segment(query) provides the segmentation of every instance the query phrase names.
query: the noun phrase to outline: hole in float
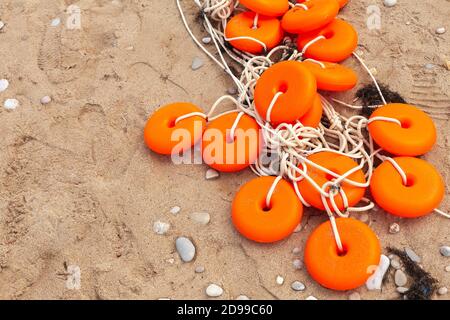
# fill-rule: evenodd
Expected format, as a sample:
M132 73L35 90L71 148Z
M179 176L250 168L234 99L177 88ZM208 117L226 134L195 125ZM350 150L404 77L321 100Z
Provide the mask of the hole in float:
M404 119L400 121L401 123L401 127L405 129L407 129L411 127L411 121L408 119Z
M347 255L348 251L347 247L345 247L347 246L343 244L342 247L343 245L343 250L341 251L337 248L336 247L336 252L339 257L343 257Z
M412 187L414 185L415 181L414 177L413 177L409 175L407 175L406 184L405 186L408 187Z
M278 92L286 93L288 89L288 84L286 83L281 83L278 89Z
M329 39L333 37L334 36L334 32L332 31L326 31L328 32L324 32L322 35L327 39Z
M167 122L169 123L167 124L169 128L171 128L175 127L176 124L175 123L176 119L171 119Z
M270 206L266 206L266 204L264 204L262 209L264 212L268 212L273 208Z

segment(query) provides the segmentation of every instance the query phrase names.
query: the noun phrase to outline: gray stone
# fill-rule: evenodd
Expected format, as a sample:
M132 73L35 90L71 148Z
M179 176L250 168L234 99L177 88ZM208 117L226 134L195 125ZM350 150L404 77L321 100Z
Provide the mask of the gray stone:
M9 81L6 79L0 79L0 92L2 92L6 90L9 86Z
M167 231L170 229L170 225L171 224L160 221L155 221L153 225L153 230L156 234L160 235L163 235L167 233Z
M250 298L248 296L244 295L238 295L240 296L236 297L236 300L250 300Z
M208 169L205 176L206 180L211 180L219 178L220 174L216 170L212 169Z
M408 248L404 248L404 250L408 257L414 262L420 263L421 261L421 259L412 249Z
M212 39L211 37L207 36L208 37L204 37L203 36L202 41L204 44L208 44L211 43Z
M394 223L390 225L389 229L389 233L393 234L397 234L400 230L400 227L398 223Z
M218 297L222 295L223 293L223 289L219 286L215 284L210 284L206 289L206 295L210 297Z
M404 294L405 293L409 290L409 288L403 287L397 287L396 289L398 293Z
M406 275L403 271L399 269L400 270L396 270L394 278L396 286L398 287L402 287L406 285L407 283L407 279Z
M195 269L195 273L203 273L205 270L206 269L202 266L197 266Z
M176 215L181 211L181 208L179 206L175 206L171 208L170 211L171 214Z
M6 99L4 102L4 108L8 110L12 110L16 109L19 105L19 101L16 99Z
M442 256L449 257L450 257L450 247L448 246L441 246L440 248L440 252Z
M301 253L301 249L297 247L295 247L292 251L293 254L296 255L300 254Z
M438 289L438 294L441 295L446 295L448 293L448 289L446 287L442 287Z
M446 32L446 28L444 27L440 27L435 30L436 34L440 34L440 35L445 33Z
M401 266L400 262L396 259L392 259L391 262L391 266L395 269L397 270L401 268Z
M397 4L397 0L384 0L383 2L386 7L392 7L396 5Z
M203 66L203 64L204 64L202 59L198 57L195 57L192 62L192 63L191 67L193 71L197 70Z
M295 291L304 291L306 289L305 285L301 282L299 281L295 281L291 284L291 288Z
M450 265L449 265L445 267L445 271L448 272L450 272Z
M195 256L196 250L196 249L193 243L188 238L184 237L178 237L176 240L176 249L181 259L185 262L189 262L193 260Z
M190 215L191 220L192 220L197 223L204 225L207 225L210 221L210 217L209 213L203 212L195 212Z
M303 263L300 259L297 259L293 260L293 267L297 270L299 270L303 268Z
M49 104L52 100L50 96L46 96L42 97L40 101L42 105L44 105Z

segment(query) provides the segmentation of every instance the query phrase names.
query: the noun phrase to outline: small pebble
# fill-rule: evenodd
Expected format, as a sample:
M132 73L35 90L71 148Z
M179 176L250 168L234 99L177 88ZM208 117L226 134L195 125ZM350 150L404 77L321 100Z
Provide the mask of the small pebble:
M278 285L282 285L284 282L284 278L281 276L279 274L276 278L276 282Z
M440 252L442 256L449 257L450 257L450 247L448 246L441 246L440 248Z
M388 7L392 7L396 5L397 4L397 0L385 0L383 1L385 6Z
M179 206L175 206L171 208L170 211L171 214L176 215L181 211L181 208Z
M230 95L232 95L232 96L237 94L237 90L236 87L231 87L227 89L227 93Z
M192 220L197 223L204 225L207 225L210 221L210 217L209 213L203 212L195 212L190 215L191 220Z
M450 265L449 265L445 267L445 271L448 272L450 272Z
M450 60L446 61L446 66L447 70L450 70Z
M448 293L448 289L446 287L442 287L438 289L438 294L441 295L446 295Z
M311 295L309 296L304 300L319 300L317 298Z
M296 228L295 228L293 232L296 233L300 232L302 229L302 228L301 224L298 224Z
M295 291L302 291L306 289L305 285L301 282L299 281L295 281L291 284L291 288Z
M19 105L19 101L16 99L8 99L4 101L4 108L8 110L12 110L16 109Z
M5 26L4 22L0 21L0 32L4 27Z
M420 263L421 261L421 259L412 249L408 248L404 248L404 250L407 255L413 262Z
M426 69L428 70L432 70L435 66L435 65L431 63L427 63L425 66Z
M368 222L370 218L368 214L367 213L363 213L359 216L359 220L364 223L367 223Z
M398 233L400 231L400 227L398 223L392 223L389 228L389 233L394 234Z
M222 295L223 293L223 289L219 286L215 284L210 284L206 289L206 295L210 297L218 297Z
M211 37L204 37L203 36L202 41L204 44L208 44L211 43L212 40Z
M402 270L398 269L400 270L396 270L394 278L396 286L398 287L402 287L406 285L407 283L407 278L405 274Z
M400 262L396 259L392 259L391 262L391 266L395 269L397 270L401 268L401 266Z
M60 18L56 18L51 21L51 26L55 27L59 25L61 23L61 19Z
M170 258L166 260L169 264L174 264L175 263L175 259L174 258Z
M5 79L0 79L0 92L2 92L6 90L9 86L9 81Z
M196 249L194 245L188 238L184 237L178 237L176 240L176 249L181 258L184 262L189 262L193 260L196 252Z
M303 263L300 259L296 259L294 260L293 261L293 267L297 270L298 270L302 269L303 265Z
M383 255L381 255L380 263L377 267L375 272L370 276L366 282L366 286L368 290L381 290L382 282L387 270L388 270L390 264L390 260L387 256Z
M52 100L50 96L46 96L42 97L40 101L42 105L44 105L49 104Z
M301 253L301 249L297 247L295 247L292 251L293 254L296 255L300 254Z
M446 28L444 27L440 27L438 28L437 28L435 32L437 33L435 34L444 34L446 32Z
M361 297L359 293L357 292L353 292L355 293L350 294L348 298L350 300L361 300Z
M398 293L404 294L405 293L409 290L409 288L403 287L397 287L396 289Z
M370 72L374 75L372 76L376 76L378 73L378 72L377 68L373 67L374 68L370 68Z
M166 234L170 227L170 225L171 224L160 221L155 221L153 225L153 230L156 234L161 235L162 235Z
M248 296L244 295L238 295L240 296L236 297L236 300L250 300L250 298Z
M195 273L203 273L205 270L206 269L202 266L197 266L195 269Z
M205 176L206 180L211 180L219 178L220 174L216 170L212 169L208 169Z
M193 71L197 70L203 66L203 64L204 64L202 59L198 57L195 57L192 62L192 63L191 67Z

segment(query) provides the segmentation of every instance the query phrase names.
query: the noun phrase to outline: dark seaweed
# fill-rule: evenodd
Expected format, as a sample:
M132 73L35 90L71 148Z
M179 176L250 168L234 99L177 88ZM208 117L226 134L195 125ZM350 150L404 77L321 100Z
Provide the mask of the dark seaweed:
M368 106L379 105L383 105L381 98L377 89L374 84L369 84L360 89L356 93L356 97L359 98L363 107L362 114L369 117L375 109L373 108L368 108ZM380 88L387 103L407 103L403 97L398 93L391 90L386 85L380 84Z

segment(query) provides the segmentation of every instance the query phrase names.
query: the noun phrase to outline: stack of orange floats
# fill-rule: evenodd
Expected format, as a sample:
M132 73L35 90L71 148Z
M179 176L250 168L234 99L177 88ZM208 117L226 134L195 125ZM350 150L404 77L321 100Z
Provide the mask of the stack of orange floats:
M251 11L240 13L231 18L225 30L225 38L237 49L256 54L269 50L281 42L285 33L297 34L297 47L303 51L305 60L279 62L267 69L258 80L254 92L255 111L271 125L301 122L304 126L318 127L322 114L322 105L317 90L338 91L349 90L357 84L357 76L352 70L337 63L349 57L357 46L357 34L351 25L335 17L348 0L318 0L300 1L290 10L288 0L240 0L241 4ZM391 162L385 161L374 171L370 184L370 190L375 202L387 212L401 217L412 218L428 214L438 207L444 195L444 183L434 166L416 157L430 151L436 140L436 130L432 121L426 114L414 106L403 104L389 104L377 109L372 115L368 125L369 132L376 143L387 152L396 156L393 160L406 173L406 183ZM255 162L262 148L262 140L259 134L241 139L236 133L240 130L259 130L256 120L240 111L228 112L208 122L200 108L188 103L175 103L161 108L150 117L144 131L145 143L155 152L168 155L185 151L201 141L204 161L214 169L224 172L234 172L242 170ZM338 250L330 222L323 223L311 235L306 243L304 255L307 269L311 276L324 287L336 290L350 290L364 284L380 260L381 248L378 238L366 224L351 218L337 218L336 224L340 234L344 252ZM269 243L279 241L291 235L302 218L303 206L290 182L282 179L275 184L276 177L258 177L243 185L237 193L232 205L232 221L237 230L244 236L256 242ZM326 173L306 163L308 175L317 185L322 186L357 166L356 162L347 156L330 152L319 152L309 156L308 160L327 169L336 175ZM296 185L306 201L319 210L325 210L320 194L307 179L303 179ZM364 196L366 189L343 182L340 186L347 196L348 206L355 206ZM347 179L363 184L367 182L363 170L356 170ZM185 129L191 138L178 141L173 135L177 129ZM333 201L340 211L346 209L342 197L339 193ZM215 139L220 139L223 147L207 153ZM380 117L387 117L398 121L377 121ZM243 156L238 160L239 150L244 150ZM271 196L267 203L268 192Z

